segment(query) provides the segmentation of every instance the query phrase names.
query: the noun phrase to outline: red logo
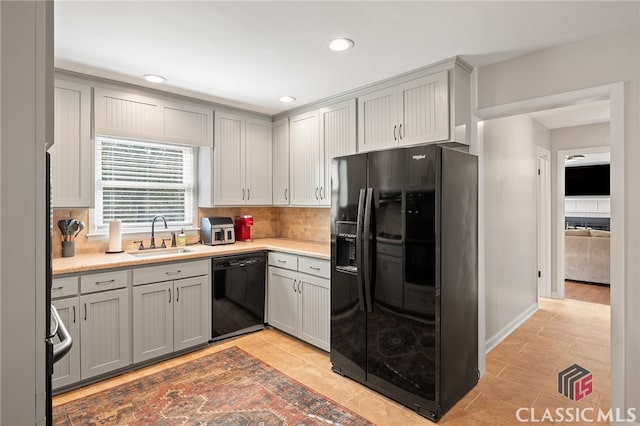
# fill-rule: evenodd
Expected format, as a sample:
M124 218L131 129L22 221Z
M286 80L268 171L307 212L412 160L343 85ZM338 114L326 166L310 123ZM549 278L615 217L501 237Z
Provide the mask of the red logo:
M577 364L575 364L558 373L558 392L570 399L574 401L578 401L592 393L593 389L592 373Z

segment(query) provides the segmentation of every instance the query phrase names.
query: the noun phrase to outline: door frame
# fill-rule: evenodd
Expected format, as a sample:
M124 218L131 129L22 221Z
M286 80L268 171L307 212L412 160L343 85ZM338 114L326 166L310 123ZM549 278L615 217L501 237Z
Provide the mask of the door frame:
M537 280L538 298L543 297L552 297L552 291L551 255L552 237L551 212L551 152L543 147L537 146L537 178L536 183L537 195L537 260L538 276Z
M611 161L611 181L615 183L611 188L611 281L610 303L611 307L611 393L611 406L622 410L626 409L626 328L625 319L626 315L625 302L626 293L625 206L625 119L625 110L624 81L609 84L489 107L472 110L472 142L478 143L472 150L482 155L483 148L482 133L482 121L600 100L610 100L610 139ZM479 290L479 369L482 374L486 369L486 335L484 325L486 313L484 296L486 283L483 266L479 266ZM483 249L484 239L483 222L479 222L479 263L484 261ZM479 207L483 206L484 186L479 184ZM479 171L479 179L484 178ZM483 216L480 211L479 219Z

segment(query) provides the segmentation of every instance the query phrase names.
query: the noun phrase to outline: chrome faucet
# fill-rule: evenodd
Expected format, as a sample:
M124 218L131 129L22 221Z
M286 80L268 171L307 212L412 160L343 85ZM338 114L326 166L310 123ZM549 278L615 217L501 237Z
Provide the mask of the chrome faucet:
M151 234L150 247L148 248L152 249L156 248L155 241L155 232L154 230L155 222L157 218L161 218L163 220L165 228L166 229L168 228L166 220L164 216L155 216L152 221L152 227Z

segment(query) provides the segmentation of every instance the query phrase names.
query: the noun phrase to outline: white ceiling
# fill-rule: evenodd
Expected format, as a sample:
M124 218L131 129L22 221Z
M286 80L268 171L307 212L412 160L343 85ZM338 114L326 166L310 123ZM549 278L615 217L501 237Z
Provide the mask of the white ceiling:
M610 104L609 100L602 100L581 104L530 113L529 116L548 129L555 129L590 124L606 122L610 121Z
M475 67L637 23L640 16L638 2L596 1L469 1L380 1L376 2L354 1L333 2L319 1L227 1L190 2L186 1L80 1L56 0L55 5L55 64L59 68L156 88L139 77L152 72L168 78L161 89L265 113L272 114L327 97L458 55ZM335 54L327 49L328 40L337 36L347 36L355 41L355 49ZM282 104L276 99L283 95L296 96L295 104Z

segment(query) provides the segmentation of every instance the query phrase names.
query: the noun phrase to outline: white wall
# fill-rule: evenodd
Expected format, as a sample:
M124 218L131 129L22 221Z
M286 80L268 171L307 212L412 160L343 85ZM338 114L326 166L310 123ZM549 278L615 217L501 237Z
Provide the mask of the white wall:
M484 125L484 148L483 153L484 169L485 283L486 323L487 350L493 347L537 309L537 277L536 185L537 169L536 135L548 136L531 118L523 115L486 121ZM542 145L549 145L548 137L543 137Z
M0 425L25 425L44 424L45 406L45 256L45 155L44 141L45 125L44 79L46 71L44 51L47 31L52 31L52 3L39 1L1 2L0 3L0 93L0 181L5 184L0 188L0 398L1 413ZM52 62L49 72L53 71Z
M557 277L558 257L564 254L559 254L555 242L557 238L557 230L563 228L565 224L558 224L558 215L554 213L561 207L558 204L558 151L575 149L580 148L591 148L609 146L610 142L610 127L608 122L602 123L555 129L551 130L551 179L552 183L551 202L551 208L553 213L551 217L552 235L552 241L551 260L552 258L551 271L552 277ZM552 292L557 294L557 279L552 282Z
M624 142L622 149L616 149L612 139L612 165L624 163L624 173L619 182L612 172L612 196L620 187L625 189L620 194L624 200L612 201L612 217L617 206L621 208L620 217L624 217L624 235L615 235L615 223L612 223L612 256L616 237L621 243L625 271L612 271L612 278L619 278L624 290L624 296L612 287L612 354L616 359L612 369L612 404L624 404L616 408L640 408L640 319L640 286L638 280L640 271L640 222L636 220L640 215L640 142L640 122L639 118L640 88L640 26L635 26L566 44L518 58L479 68L477 72L477 91L476 108L486 108L526 101L547 96L607 85L617 82L624 82L624 115L623 133L612 127L612 132L623 135ZM615 350L618 346L623 348L624 353L617 359ZM615 388L616 384L624 389Z

